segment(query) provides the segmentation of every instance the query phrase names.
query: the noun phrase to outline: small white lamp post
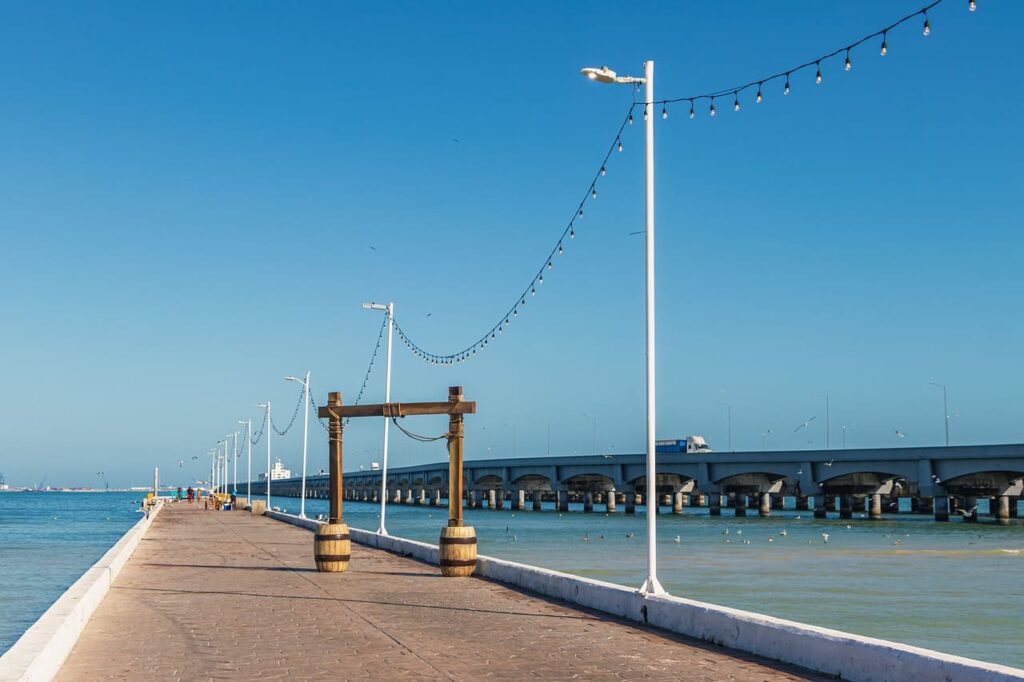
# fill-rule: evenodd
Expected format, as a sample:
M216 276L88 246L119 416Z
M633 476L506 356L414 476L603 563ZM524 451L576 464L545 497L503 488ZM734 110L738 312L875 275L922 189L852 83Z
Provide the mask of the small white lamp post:
M304 419L303 445L300 502L300 507L299 518L307 518L304 512L306 496L307 447L308 443L309 382L311 372L307 371L304 380L291 376L284 377L288 381L292 381L297 382L303 385Z
M247 492L246 496L247 502L251 507L252 502L251 493L252 467L252 452L251 429L251 419L244 421L239 421L238 424L246 426L247 455L248 459L247 480Z
M380 304L371 302L362 304L364 309L385 311L387 316L388 334L386 360L385 403L390 402L393 317L394 303ZM387 496L387 481L389 438L389 419L385 418L384 422L381 489L380 496L380 526L377 532L382 535L388 535L385 523Z
M267 456L266 481L266 507L269 512L271 509L271 434L273 428L270 422L271 416L271 402L259 403L255 407L266 409L266 421L264 427L264 431L267 442Z

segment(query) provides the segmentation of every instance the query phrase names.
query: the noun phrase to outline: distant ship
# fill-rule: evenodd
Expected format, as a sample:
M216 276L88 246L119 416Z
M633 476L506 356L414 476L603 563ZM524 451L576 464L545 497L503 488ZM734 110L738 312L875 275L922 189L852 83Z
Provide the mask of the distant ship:
M291 478L291 473L290 469L285 469L281 460L277 459L271 471L271 481ZM259 473L259 480L263 481L266 480L266 473Z

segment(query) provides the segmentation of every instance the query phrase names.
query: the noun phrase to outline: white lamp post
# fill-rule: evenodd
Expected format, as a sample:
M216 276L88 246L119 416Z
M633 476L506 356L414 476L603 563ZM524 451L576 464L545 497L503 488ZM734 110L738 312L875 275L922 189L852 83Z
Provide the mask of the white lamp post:
M656 522L657 504L655 447L656 431L655 352L655 314L654 169L654 62L649 60L644 63L644 74L642 78L619 76L607 67L582 69L581 73L591 80L605 83L626 84L646 84L645 96L646 170L645 247L646 273L646 457L647 505L647 577L639 591L644 594L655 594L665 592L656 575Z
M238 454L237 441L239 433L238 430L232 434L233 438L232 456L233 464L233 470L232 477L233 483L231 493L233 494L237 494L237 464Z
M218 448L210 449L209 453L211 457L211 472L209 484L210 484L210 494L216 492L216 457L219 450L219 443Z
M388 332L386 364L385 403L390 402L393 316L394 303L378 304L372 302L363 304L364 309L385 311L387 316ZM380 526L377 532L382 535L388 535L385 523L388 458L389 442L389 419L384 419L382 470L382 476L380 498Z
M264 428L265 436L267 440L267 456L266 481L266 507L268 511L271 510L271 439L272 425L270 424L271 414L271 401L264 403L255 404L257 408L266 408L266 422Z
M299 515L300 518L306 518L304 511L306 495L307 448L308 440L309 385L310 373L308 370L304 380L291 376L286 377L285 380L301 383L303 387L304 417L304 432L302 461L300 510Z
M246 426L246 435L248 463L247 476L247 496L246 494L247 503L251 506L252 502L251 493L252 465L252 452L251 429L251 419L244 421L239 421L238 423Z

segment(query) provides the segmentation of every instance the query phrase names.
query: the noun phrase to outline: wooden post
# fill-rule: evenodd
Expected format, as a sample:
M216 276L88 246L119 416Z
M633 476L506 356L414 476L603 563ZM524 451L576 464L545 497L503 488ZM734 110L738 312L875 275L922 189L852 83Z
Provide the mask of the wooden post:
M449 527L461 527L463 522L462 494L463 490L463 449L464 431L463 414L449 414L449 428L447 437L449 456ZM461 386L449 387L448 403L457 403L462 401L463 393Z
M332 410L329 415L329 518L329 524L341 523L343 518L342 483L342 439L343 429L341 416ZM341 392L330 392L328 396L328 409L342 406Z

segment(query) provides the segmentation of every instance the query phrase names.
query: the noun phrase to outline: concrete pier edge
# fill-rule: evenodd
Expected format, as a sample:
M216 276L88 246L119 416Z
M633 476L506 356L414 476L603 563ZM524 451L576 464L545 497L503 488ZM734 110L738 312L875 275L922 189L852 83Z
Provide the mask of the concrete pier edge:
M519 587L529 591L739 651L754 654L856 682L894 682L912 679L933 679L948 682L993 682L1005 680L1024 680L1024 670L948 654L936 651L668 595L644 597L632 588L496 558L479 556L476 576ZM438 561L438 546L358 529L350 528L351 539L355 542L436 565ZM313 531L322 522L268 510L265 516Z
M163 503L158 504L135 524L94 564L59 597L32 626L27 629L9 650L0 657L0 682L16 681L23 682L49 681L54 677L77 642L86 625L114 581L161 510Z

